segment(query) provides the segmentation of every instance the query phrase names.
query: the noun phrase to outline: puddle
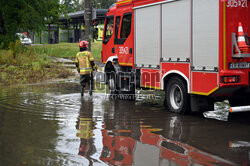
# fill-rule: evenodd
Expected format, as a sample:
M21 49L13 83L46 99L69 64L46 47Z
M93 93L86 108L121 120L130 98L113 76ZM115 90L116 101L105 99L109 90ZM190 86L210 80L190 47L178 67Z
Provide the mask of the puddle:
M79 93L80 89L79 84L73 83L63 83L21 86L5 88L0 90L0 165L104 165L238 165L242 165L249 162L249 157L250 127L248 117L238 117L231 122L222 123L218 121L207 120L200 116L183 116L170 113L166 111L163 105L164 94L156 92L138 92L141 97L131 101L115 100L110 100L105 91L101 88L94 93L92 97L87 94L82 100ZM216 109L227 108L227 103L216 105ZM207 117L218 116L222 112L215 115L208 113ZM243 147L245 148L236 151L234 147ZM229 147L229 142L232 142L232 148ZM222 118L217 118L220 120L226 120Z

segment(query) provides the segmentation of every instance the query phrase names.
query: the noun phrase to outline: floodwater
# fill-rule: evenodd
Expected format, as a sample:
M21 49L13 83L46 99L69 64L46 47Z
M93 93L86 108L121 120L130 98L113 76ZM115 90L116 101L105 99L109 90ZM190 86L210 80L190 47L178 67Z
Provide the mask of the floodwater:
M182 116L166 112L162 102L162 96L157 94L155 98L151 98L154 91L150 92L150 96L143 95L135 101L110 100L105 94L98 91L91 98L87 93L82 100L79 93L79 86L75 83L58 83L56 84L32 85L3 88L0 89L0 166L6 166L25 165L29 166L48 165L125 165L152 166L158 165L162 166L175 165L250 165L250 113L245 113L230 115L229 120L225 122L210 119L206 119L201 115L194 115Z

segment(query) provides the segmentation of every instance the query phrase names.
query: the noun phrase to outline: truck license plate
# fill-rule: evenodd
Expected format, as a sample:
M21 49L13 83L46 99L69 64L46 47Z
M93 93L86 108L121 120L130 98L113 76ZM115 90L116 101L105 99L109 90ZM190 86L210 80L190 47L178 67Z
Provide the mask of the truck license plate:
M239 63L230 63L229 65L229 69L246 69L250 68L250 62L241 62Z

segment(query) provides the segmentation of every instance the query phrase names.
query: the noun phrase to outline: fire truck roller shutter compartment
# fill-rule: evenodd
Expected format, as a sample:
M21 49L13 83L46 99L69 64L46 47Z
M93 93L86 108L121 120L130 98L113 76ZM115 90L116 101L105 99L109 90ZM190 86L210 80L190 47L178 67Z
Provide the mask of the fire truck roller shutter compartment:
M193 32L192 30L193 36L193 58L192 62L195 70L200 70L205 68L207 70L213 70L218 67L219 63L219 1L217 0L193 0L193 8L192 6L193 14Z
M191 17L191 0L182 0L178 1L174 1L169 3L166 3L162 4L162 54L163 60L169 60L170 57L172 61L187 61L188 58L190 58L191 38L191 27L190 23Z
M160 21L161 23L160 18L161 6L159 5L153 5L155 6L144 7L136 9L135 10L135 64L139 67L156 67L161 64L160 63L160 44L161 46L160 39Z

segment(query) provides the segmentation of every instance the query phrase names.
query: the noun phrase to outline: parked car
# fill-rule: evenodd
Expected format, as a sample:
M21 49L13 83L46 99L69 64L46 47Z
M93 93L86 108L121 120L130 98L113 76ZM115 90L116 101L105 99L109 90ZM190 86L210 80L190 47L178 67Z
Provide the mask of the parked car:
M32 40L23 33L16 33L16 34L19 38L22 44L25 45L31 45L32 44Z

